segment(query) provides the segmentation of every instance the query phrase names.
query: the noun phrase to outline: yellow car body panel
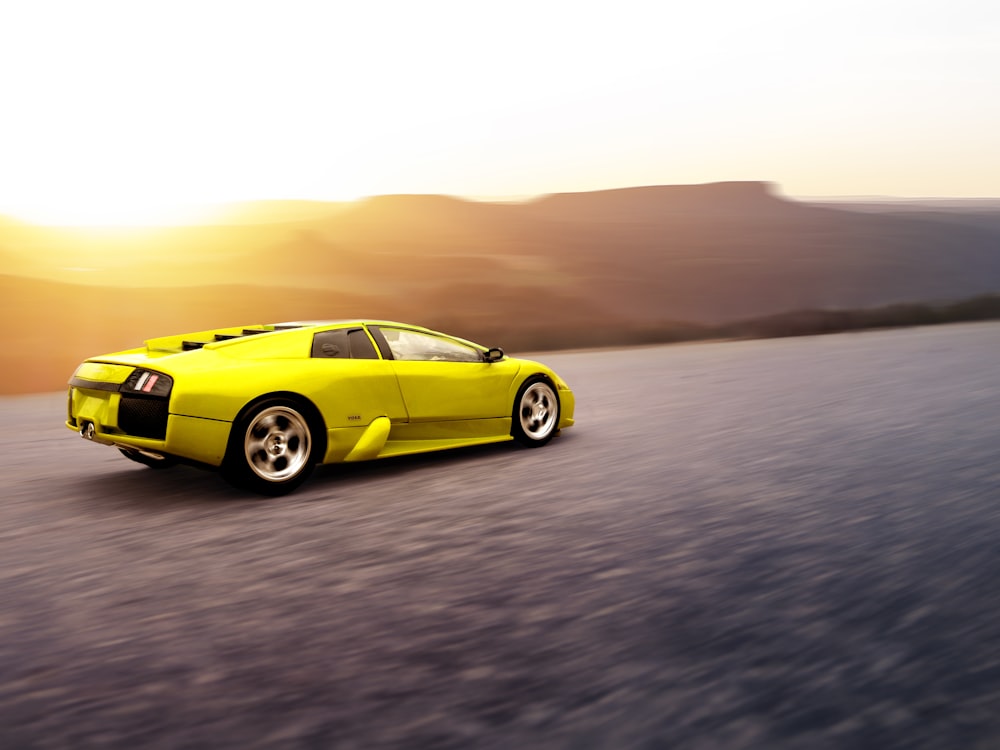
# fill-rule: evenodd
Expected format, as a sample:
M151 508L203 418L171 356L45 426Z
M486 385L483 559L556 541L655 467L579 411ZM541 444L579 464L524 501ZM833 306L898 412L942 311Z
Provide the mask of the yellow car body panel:
M381 321L329 321L223 328L148 340L146 346L87 359L70 379L67 426L95 442L135 451L216 466L223 465L233 445L233 430L262 399L284 399L310 415L313 441L323 445L313 459L321 463L364 460L513 439L515 398L526 383L539 378L550 384L559 402L557 431L574 424L575 401L571 389L552 371L540 363L508 357L479 345L417 326ZM467 361L426 361L401 360L395 357L382 329L428 341L436 348L468 357Z
M409 423L421 422L488 419L509 411L508 396L509 389L520 368L518 361L508 359L494 363L485 363L434 361L393 361L391 364L406 406Z

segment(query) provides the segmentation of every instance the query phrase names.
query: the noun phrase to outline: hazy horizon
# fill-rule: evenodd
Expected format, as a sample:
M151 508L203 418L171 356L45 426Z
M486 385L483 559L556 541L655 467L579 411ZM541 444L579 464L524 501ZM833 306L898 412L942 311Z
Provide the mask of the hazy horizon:
M175 208L173 214L158 221L153 220L118 223L80 220L76 222L47 223L0 211L0 219L9 219L26 225L49 229L118 230L125 232L202 226L292 222L333 214L373 199L404 197L423 197L446 198L473 203L508 205L525 204L553 196L663 188L706 187L721 184L763 184L775 195L785 200L804 203L884 204L931 204L941 207L1000 207L1000 196L970 196L960 197L941 195L909 196L883 195L791 195L786 193L780 184L766 180L741 181L723 181L677 185L621 185L589 190L541 193L528 195L492 196L458 195L438 193L391 193L361 196L351 200L324 200L312 198L261 198L208 203Z
M288 320L357 317L408 321L516 350L683 340L725 324L807 311L780 325L764 320L740 331L806 330L858 320L900 322L993 314L993 301L938 315L928 309L1000 291L1000 204L981 211L908 204L856 204L856 209L790 200L766 183L657 186L564 194L517 204L475 203L439 196L386 196L350 205L255 203L246 207L246 220L210 225L107 230L52 228L0 221L0 296L10 319L20 321L6 333L0 393L58 388L82 358L138 345L147 338L227 326ZM877 310L874 314L818 317L808 310ZM906 315L877 308L909 304Z

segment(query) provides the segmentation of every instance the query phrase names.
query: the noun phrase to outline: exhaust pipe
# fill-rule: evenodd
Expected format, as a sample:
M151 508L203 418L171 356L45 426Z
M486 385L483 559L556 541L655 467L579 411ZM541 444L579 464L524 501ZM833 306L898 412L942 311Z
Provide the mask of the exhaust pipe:
M92 422L87 422L82 424L80 428L80 435L84 438L88 440L93 440L95 436L96 432L96 428Z

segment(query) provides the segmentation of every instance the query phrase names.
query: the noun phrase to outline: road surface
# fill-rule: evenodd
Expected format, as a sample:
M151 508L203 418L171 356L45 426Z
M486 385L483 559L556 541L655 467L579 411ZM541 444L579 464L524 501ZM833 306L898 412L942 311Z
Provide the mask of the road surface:
M698 344L543 356L577 391L579 424L539 451L502 446L318 470L303 490L281 500L251 497L230 488L214 473L184 467L155 473L63 429L64 394L0 398L0 747L7 748L659 748L1000 748L1000 324L980 324L780 340Z

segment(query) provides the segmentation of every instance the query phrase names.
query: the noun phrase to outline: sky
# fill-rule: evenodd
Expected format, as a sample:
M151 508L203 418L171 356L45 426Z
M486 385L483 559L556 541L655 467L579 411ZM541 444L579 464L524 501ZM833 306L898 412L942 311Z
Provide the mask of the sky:
M440 193L477 198L504 198L642 185L766 179L790 196L1000 197L1000 3L968 0L778 0L681 2L466 0L462 2L145 0L69 2L0 0L0 213L43 223L136 223L180 220L193 206L231 201L277 199L344 200L387 193Z

